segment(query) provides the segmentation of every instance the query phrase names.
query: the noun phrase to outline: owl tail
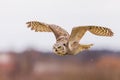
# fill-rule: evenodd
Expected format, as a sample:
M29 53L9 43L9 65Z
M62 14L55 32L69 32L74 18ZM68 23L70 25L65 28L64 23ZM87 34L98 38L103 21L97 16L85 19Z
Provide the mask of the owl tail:
M94 34L100 36L113 36L113 31L112 33L111 29L105 27L93 26L89 26L88 28L88 32L89 31Z
M84 50L88 50L92 45L93 47L93 44L83 45L80 44L80 47Z
M81 44L78 44L78 46L76 48L71 51L71 54L75 55L85 50L88 50L92 45L93 47L93 44L89 44L85 45Z

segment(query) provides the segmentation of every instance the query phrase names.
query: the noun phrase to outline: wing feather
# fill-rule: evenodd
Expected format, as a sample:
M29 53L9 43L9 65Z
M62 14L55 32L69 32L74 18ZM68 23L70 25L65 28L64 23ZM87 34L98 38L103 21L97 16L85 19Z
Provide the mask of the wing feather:
M101 36L113 36L113 31L112 33L111 29L105 27L95 26L89 26L88 29L90 32L96 35Z
M86 32L86 31L90 31L92 34L100 36L109 36L107 37L113 36L113 31L112 33L111 29L105 27L97 26L81 26L73 28L69 39L69 46L75 44L76 42L79 43L79 42Z
M53 32L56 38L56 39L61 36L68 36L69 35L67 31L60 27L56 25L52 24L48 24L36 21L32 21L25 23L28 24L28 28L31 28L31 30L35 30L35 32Z
M50 29L48 24L43 23L36 21L32 21L25 23L28 24L28 28L31 28L31 30L35 30L37 32L52 32L52 30Z

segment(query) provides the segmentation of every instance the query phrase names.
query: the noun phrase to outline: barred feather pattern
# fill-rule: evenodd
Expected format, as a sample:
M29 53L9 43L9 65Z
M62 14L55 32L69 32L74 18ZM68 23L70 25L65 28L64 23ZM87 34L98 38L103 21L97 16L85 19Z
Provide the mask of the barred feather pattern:
M95 26L91 26L87 27L90 28L87 30L96 35L103 36L113 36L113 31L112 33L111 29L105 27Z
M35 30L35 32L52 32L50 28L49 29L49 25L41 22L35 21L32 21L25 23L28 24L28 28L31 28L31 30Z

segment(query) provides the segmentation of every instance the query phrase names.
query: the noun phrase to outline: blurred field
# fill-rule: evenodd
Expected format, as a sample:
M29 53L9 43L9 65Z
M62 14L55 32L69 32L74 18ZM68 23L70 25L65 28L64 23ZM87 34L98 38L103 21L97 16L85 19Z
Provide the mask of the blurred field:
M45 53L30 49L32 50L27 50L23 52L19 53L11 52L0 52L0 80L120 80L120 52L114 52L105 50L99 51L101 50L88 51L82 52L82 53L75 56L59 56L55 55L52 53Z

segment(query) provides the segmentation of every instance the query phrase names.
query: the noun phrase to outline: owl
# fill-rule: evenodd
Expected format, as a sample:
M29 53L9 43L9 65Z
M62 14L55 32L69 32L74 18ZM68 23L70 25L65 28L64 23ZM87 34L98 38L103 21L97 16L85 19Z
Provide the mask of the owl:
M33 30L36 32L53 32L54 36L55 34L56 42L53 46L53 52L58 55L62 56L67 55L75 55L85 50L87 50L92 46L94 45L92 44L81 44L80 41L86 32L88 31L95 35L100 36L105 36L109 37L113 36L113 31L112 33L111 29L105 27L99 26L94 26L90 25L86 26L79 26L75 27L72 29L71 34L70 34L65 30L61 27L57 25L51 24L47 24L42 22L36 21L30 21L26 23L28 28L32 28L30 29Z

